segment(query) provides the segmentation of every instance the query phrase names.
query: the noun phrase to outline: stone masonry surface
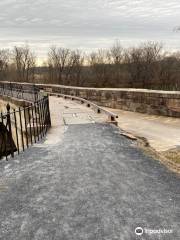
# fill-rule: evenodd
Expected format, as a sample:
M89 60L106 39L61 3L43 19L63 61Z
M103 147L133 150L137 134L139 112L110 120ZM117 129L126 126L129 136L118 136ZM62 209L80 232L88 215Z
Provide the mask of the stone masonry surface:
M143 113L174 117L180 117L180 91L167 91L140 89L116 88L88 88L68 86L59 85L41 84L37 84L40 88L46 90L46 89L51 90L54 92L58 92L63 94L79 96L80 97L85 98L98 104L102 106L107 107L125 110ZM26 82L24 85L28 85ZM18 84L17 82L13 84Z

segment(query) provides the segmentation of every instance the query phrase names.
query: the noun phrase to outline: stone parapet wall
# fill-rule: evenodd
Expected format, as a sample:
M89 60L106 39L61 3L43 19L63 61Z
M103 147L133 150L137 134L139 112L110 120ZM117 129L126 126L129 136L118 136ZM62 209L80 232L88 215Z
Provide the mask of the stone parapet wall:
M151 114L167 116L176 117L180 117L180 91L163 91L140 89L110 88L106 89L102 88L93 88L73 87L58 85L41 84L37 84L41 89L69 95L73 95L84 98L105 107L108 107L117 109L121 109L125 110Z
M57 92L69 95L73 95L81 97L96 103L102 106L117 109L119 109L144 113L159 115L174 117L180 117L180 92L170 91L156 91L152 90L132 89L107 89L85 88L70 87L60 86L52 86L52 87L45 85L41 85L40 87L45 90L52 90L53 92Z

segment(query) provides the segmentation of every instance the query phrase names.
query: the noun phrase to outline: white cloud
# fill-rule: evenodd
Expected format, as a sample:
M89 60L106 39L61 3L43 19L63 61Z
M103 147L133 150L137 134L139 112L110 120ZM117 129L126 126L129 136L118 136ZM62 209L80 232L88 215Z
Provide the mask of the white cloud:
M141 41L150 40L157 40L165 42L168 47L175 48L180 47L178 42L180 37L177 32L173 32L173 28L180 25L180 0L174 0L99 0L29 0L0 0L0 7L1 11L0 16L0 25L1 31L0 46L10 45L28 40L36 41L37 50L43 46L44 51L48 44L60 44L72 47L80 47L86 49L98 47L103 47L109 44L118 38L125 44L128 45ZM14 40L9 42L10 38Z

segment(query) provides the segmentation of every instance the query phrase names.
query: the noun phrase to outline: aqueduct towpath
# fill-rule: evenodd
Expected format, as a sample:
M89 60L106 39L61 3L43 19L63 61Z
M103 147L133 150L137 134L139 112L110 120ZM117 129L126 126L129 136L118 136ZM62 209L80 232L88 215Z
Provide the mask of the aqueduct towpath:
M137 148L136 143L120 135L119 129L103 122L105 118L80 105L58 98L50 97L50 106L53 126L44 140L8 162L0 161L0 239L5 240L61 240L83 240L87 239L98 240L128 240L139 239L133 231L137 227L156 229L162 228L173 229L172 235L158 235L159 239L179 239L179 223L180 201L179 196L180 190L179 177L169 171L160 163L147 156ZM140 239L157 239L156 235L143 235Z

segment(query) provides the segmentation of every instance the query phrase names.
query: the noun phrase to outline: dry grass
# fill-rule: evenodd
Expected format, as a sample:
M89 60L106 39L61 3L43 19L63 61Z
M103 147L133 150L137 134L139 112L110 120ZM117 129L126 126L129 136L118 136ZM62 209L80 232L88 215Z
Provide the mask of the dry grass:
M163 154L168 160L172 161L177 164L180 164L180 150L172 150L168 151Z
M158 160L168 168L172 171L178 174L180 174L180 149L175 149L169 150L165 152L157 152L156 150L149 146L149 144L147 140L143 138L138 138L138 140L137 142L139 147L148 155L157 160Z

